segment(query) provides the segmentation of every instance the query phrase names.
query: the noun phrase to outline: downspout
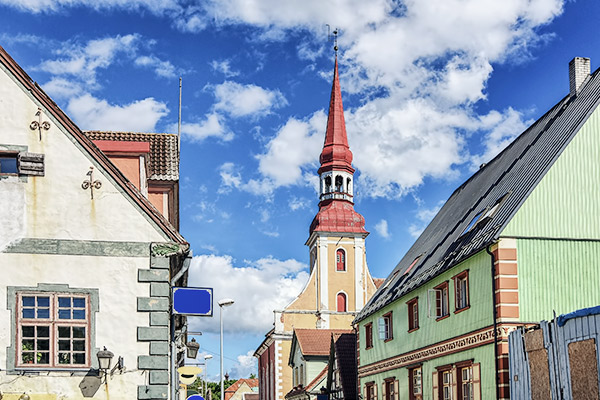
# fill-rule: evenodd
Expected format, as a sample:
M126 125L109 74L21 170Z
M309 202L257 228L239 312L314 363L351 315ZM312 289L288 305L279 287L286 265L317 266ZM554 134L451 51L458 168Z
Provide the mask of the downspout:
M491 267L492 289L493 316L493 326L494 348L494 357L495 385L496 399L499 400L499 390L498 383L499 385L498 374L499 373L498 366L498 340L497 325L498 327L497 318L497 308L495 292L496 293L495 277L496 273L496 269L495 265L496 261L494 254L490 250L491 244L486 247L486 252L490 255L491 259Z
M177 362L177 351L175 325L175 316L171 310L170 326L171 348L171 393L170 400L176 400L178 397L177 385L178 379L176 366ZM190 253L189 246L188 249L176 255L178 264L182 266L181 267L177 274L170 280L170 287L173 288L178 280L190 269L191 262L186 262ZM170 291L171 299L171 307L173 302L172 295L172 290Z

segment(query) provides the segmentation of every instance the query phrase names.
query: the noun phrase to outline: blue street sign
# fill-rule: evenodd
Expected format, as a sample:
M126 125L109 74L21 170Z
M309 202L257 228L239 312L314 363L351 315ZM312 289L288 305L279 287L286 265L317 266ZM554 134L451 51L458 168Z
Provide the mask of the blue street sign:
M173 287L173 314L179 314L191 316L212 316L213 312L213 295L212 288L180 287Z
M204 400L204 399L201 395L197 394L193 394L195 395L192 395L188 397L187 396L187 400Z

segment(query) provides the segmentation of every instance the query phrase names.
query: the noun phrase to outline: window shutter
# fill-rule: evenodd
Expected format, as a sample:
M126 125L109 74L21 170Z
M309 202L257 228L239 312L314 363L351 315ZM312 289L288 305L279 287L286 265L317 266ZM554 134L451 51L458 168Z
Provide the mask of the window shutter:
M18 171L20 175L40 176L44 176L45 172L44 158L44 154L31 153L27 152L22 152L18 154Z
M458 399L458 388L457 384L458 380L457 377L457 373L458 369L453 367L451 376L452 382L451 381L452 393L452 398L454 399Z
M373 385L374 391L374 400L377 400L378 398L378 385L376 384Z
M381 316L378 320L379 335L379 339L384 340L385 338L385 319L382 317Z
M386 386L387 386L385 381L383 382L382 383L382 400L387 400L386 393L387 393L386 390Z
M398 380L394 380L393 384L394 386L394 398L391 400L399 400L399 382Z
M433 394L432 399L435 400L439 400L439 392L438 388L439 382L438 377L438 373L437 371L432 373L432 382Z
M473 364L472 368L473 378L473 399L476 400L481 400L481 386L480 369L480 365L478 362L477 364Z

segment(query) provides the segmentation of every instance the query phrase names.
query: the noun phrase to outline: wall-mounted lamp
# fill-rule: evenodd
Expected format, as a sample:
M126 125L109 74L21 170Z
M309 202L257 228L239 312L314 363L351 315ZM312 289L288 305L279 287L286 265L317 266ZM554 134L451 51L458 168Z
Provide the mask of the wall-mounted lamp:
M195 338L192 338L191 341L186 343L187 351L187 357L193 359L195 359L199 350L200 345L196 342Z
M104 349L98 352L97 354L99 365L99 369L103 372L106 381L106 378L107 372L110 368L111 361L114 355L111 351L108 351L105 346Z
M19 397L19 400L30 400L30 396L28 394L24 393Z

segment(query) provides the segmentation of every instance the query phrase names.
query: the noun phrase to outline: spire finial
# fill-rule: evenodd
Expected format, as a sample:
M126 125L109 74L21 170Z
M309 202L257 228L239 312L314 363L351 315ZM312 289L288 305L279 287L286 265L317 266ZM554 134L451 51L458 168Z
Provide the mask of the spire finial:
M338 47L337 42L337 38L339 31L338 27L334 29L332 33L331 30L331 26L328 24L326 24L326 25L328 29L328 41L331 41L331 37L333 33L334 47L334 48L336 59L337 57Z

